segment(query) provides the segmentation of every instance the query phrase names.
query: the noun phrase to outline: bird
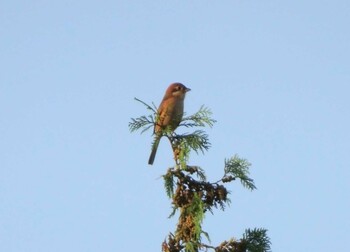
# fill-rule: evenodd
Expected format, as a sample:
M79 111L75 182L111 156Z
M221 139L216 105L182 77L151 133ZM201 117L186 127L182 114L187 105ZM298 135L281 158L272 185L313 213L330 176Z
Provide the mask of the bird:
M186 87L183 83L176 82L169 85L161 102L158 108L155 123L154 130L155 138L152 149L149 159L148 164L153 165L159 143L161 138L163 134L162 133L164 129L170 130L172 133L177 128L181 121L183 116L184 106L184 100L187 92L192 89Z

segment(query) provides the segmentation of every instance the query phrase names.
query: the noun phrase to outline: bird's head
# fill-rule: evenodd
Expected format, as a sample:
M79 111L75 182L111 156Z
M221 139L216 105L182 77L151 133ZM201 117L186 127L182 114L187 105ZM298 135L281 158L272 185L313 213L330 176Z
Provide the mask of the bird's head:
M175 82L177 83L173 83L167 88L165 96L168 97L177 97L181 99L184 99L187 92L191 90L191 89L186 87L186 86L181 83Z

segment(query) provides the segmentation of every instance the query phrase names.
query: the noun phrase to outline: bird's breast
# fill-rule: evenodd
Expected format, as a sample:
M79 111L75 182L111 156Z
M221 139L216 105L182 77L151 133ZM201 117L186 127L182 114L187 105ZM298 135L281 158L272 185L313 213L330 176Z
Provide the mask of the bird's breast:
M177 126L178 126L182 119L184 107L184 101L183 99L179 99L171 98L173 99L168 99L163 101L160 106L159 111L159 120L156 127L156 132L160 130L160 128L165 128L169 126L174 130L175 130Z

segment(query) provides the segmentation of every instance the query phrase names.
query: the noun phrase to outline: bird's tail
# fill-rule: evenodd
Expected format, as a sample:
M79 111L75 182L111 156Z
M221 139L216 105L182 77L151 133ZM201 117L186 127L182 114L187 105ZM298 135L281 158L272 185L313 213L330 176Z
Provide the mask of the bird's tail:
M153 165L154 160L156 155L157 149L160 141L160 137L158 136L157 136L154 141L154 142L152 146L152 151L150 155L148 163L149 165Z

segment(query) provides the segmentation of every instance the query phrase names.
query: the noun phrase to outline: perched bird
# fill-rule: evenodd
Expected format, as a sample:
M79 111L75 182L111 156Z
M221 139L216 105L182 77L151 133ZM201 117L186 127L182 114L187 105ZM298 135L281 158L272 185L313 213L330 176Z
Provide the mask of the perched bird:
M191 90L184 85L180 83L172 83L167 89L164 96L162 101L159 106L156 119L154 130L155 138L153 146L152 151L149 158L148 164L152 165L154 161L157 150L160 140L162 136L162 130L167 129L173 131L177 128L181 121L183 116L184 105L184 101L186 93Z

